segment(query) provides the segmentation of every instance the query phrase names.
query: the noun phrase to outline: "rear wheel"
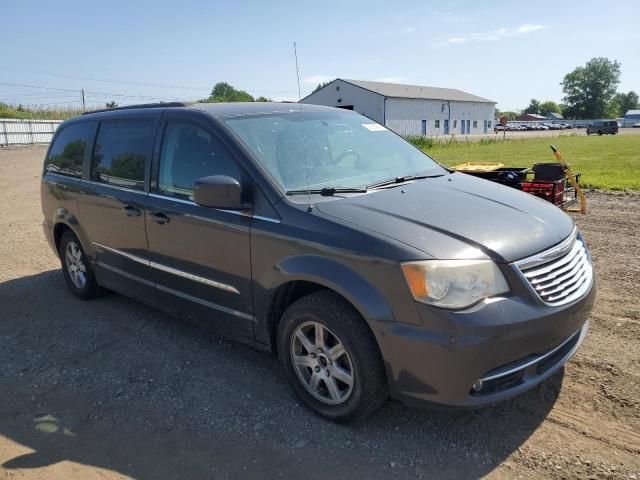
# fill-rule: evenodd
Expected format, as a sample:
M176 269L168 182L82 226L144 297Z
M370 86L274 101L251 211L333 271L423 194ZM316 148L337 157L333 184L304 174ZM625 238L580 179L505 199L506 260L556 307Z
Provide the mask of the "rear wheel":
M100 289L96 281L95 276L84 251L78 239L71 231L67 230L62 236L60 241L59 254L61 261L63 273L66 282L71 291L79 297L83 299L90 299L99 295Z
M280 323L278 335L278 350L281 362L292 388L308 407L319 415L337 422L351 422L371 414L383 404L388 396L384 368L375 339L362 318L345 300L330 291L321 291L302 298L294 303L286 310Z

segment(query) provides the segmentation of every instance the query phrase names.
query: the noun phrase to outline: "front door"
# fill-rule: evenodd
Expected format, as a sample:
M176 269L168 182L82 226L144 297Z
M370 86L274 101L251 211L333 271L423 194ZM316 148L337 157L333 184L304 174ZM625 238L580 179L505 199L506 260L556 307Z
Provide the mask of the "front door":
M483 131L485 134L488 133L488 124L487 120L484 120L483 125Z
M164 128L158 164L154 166L152 177L153 187L150 195L146 222L151 268L155 275L159 299L164 306L181 314L209 323L222 330L241 336L251 337L253 328L250 251L250 236L251 216L244 213L197 206L192 200L193 184L199 178L212 175L228 175L243 183L246 179L232 155L208 126L194 123L177 113L168 113Z
M467 134L470 134L471 132L471 122L470 120L466 120L466 126Z
M465 129L466 123L464 119L462 120L461 121L461 133L463 136L466 132L466 127Z
M78 198L80 221L85 235L91 242L91 247L96 255L96 273L101 284L136 298L152 301L155 297L155 288L147 260L147 245L145 225L147 194L145 190L145 176L150 164L157 118L142 117L102 121L99 126L88 174L90 181L85 182Z
M449 121L450 120L446 119L444 121L444 134L447 135L449 134Z

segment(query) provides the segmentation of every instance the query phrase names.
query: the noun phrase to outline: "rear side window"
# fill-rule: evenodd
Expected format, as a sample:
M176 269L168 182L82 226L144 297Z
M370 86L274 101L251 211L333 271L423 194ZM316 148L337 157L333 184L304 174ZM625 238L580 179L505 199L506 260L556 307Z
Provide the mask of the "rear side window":
M154 124L151 120L137 120L135 121L110 121L101 123L96 141L92 161L91 176L92 180L117 186L140 190L144 189L145 166L151 154L152 149Z
M160 159L158 189L163 194L192 200L193 187L196 180L203 177L214 175L227 175L240 181L240 170L224 146L211 134L195 125L179 123L169 123L165 131Z
M57 134L45 163L45 172L49 173L53 173L75 177L82 178L83 163L83 159L92 139L95 129L95 122L83 122L69 125L65 127Z

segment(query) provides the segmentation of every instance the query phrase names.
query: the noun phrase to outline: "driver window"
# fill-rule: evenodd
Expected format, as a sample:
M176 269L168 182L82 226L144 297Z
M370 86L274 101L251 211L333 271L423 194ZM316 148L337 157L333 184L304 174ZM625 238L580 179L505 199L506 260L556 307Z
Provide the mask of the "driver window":
M165 195L193 200L193 187L196 180L203 177L214 175L228 175L240 181L240 173L239 169L225 147L212 135L206 131L194 125L177 123L169 123L165 130L160 158L158 186L159 192Z

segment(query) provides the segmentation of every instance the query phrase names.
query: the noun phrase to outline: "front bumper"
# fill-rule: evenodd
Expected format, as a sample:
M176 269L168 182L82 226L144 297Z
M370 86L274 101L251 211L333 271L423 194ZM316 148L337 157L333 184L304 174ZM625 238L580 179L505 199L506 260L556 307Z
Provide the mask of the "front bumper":
M543 381L562 367L580 346L588 330L588 320L595 298L595 282L581 299L568 305L554 308L516 296L494 299L484 302L469 310L457 312L433 308L422 304L416 304L423 321L423 326L394 323L378 329L377 336L386 366L391 396L408 404L425 403L464 408L475 408L505 400L524 392ZM480 379L483 387L474 392L473 387Z

